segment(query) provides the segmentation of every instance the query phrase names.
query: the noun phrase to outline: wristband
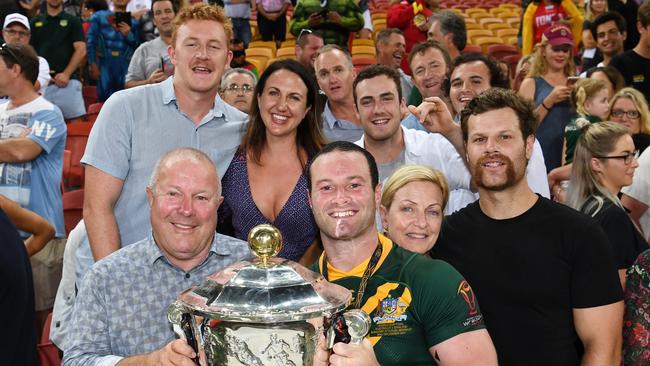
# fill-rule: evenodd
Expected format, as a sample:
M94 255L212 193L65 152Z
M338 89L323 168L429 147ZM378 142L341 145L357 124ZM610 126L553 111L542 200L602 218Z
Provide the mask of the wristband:
M542 101L541 106L548 111L551 109L548 107L546 107L546 104L545 106L544 101Z

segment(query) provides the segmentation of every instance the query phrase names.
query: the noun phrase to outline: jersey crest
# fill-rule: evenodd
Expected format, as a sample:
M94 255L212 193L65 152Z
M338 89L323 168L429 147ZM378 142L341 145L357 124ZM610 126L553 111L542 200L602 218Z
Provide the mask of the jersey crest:
M404 314L409 305L404 302L398 299L389 297L382 300L378 306L376 314L378 314L373 318L373 322L378 324L383 323L390 322L403 321L407 319L407 315Z
M362 307L370 316L372 320L372 324L369 339L374 346L383 336L398 336L412 332L412 324L410 324L408 310L411 304L412 298L409 288L403 284L389 282L377 287L375 293L366 300Z

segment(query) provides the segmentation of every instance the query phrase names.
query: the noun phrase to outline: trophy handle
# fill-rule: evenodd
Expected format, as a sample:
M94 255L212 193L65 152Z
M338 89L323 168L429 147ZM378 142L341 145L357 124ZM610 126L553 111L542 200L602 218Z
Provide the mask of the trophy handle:
M199 349L200 343L196 336L198 330L195 324L193 317L186 307L178 302L173 302L168 309L168 320L171 324L174 332L179 338L184 339L195 352L196 356L193 360L195 364L202 366L206 364L200 362L200 351Z
M368 314L364 311L360 309L353 309L342 313L334 314L329 321L325 332L327 349L331 349L335 343L340 342L357 344L361 344L364 338L369 332L371 325L371 320Z

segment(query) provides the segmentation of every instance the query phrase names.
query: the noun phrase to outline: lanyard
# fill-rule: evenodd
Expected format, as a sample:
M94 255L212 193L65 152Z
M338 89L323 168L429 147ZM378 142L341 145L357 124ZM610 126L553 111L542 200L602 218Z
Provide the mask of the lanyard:
M380 259L383 250L381 242L378 241L378 244L363 274L357 293L353 306L353 309L358 309L361 307L361 303L365 290L367 283ZM327 258L325 254L323 258L323 263L322 274L325 279L329 281L328 275L327 264Z

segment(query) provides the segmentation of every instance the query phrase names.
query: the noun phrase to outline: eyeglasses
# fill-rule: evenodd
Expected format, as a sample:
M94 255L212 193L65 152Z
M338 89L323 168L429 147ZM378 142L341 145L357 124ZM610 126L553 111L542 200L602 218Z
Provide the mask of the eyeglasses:
M6 33L11 36L15 36L26 37L30 35L30 32L26 31L22 31L10 29L7 28L2 31L6 32Z
M0 47L0 52L4 51L11 57L16 61L16 63L20 64L20 60L19 59L14 52L10 49L8 44L7 43L3 43Z
M635 151L627 153L623 155L613 156L595 156L596 158L601 159L622 159L626 165L629 165L634 159L638 159L639 155L639 150L635 150Z
M225 91L227 92L234 93L238 93L240 90L244 93L250 93L253 91L253 87L251 85L245 84L240 87L239 85L235 84L231 84L226 87Z
M617 118L622 118L623 116L627 116L627 118L632 119L636 119L640 118L640 114L639 112L635 110L631 110L627 111L619 109L612 110L611 115L611 116Z

